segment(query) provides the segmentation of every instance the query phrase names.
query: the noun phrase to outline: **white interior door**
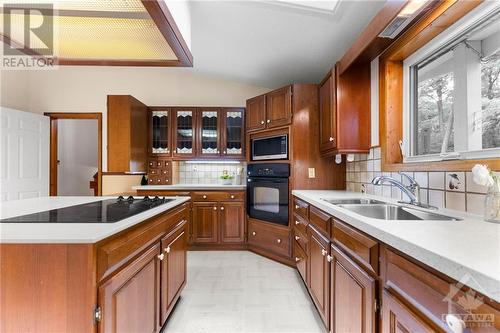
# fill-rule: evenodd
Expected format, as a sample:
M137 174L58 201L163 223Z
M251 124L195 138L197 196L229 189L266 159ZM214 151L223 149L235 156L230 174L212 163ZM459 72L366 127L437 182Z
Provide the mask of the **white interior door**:
M0 139L0 196L1 201L21 199L44 196L48 196L49 190L49 150L50 124L49 117L21 111L8 108L0 107L0 126L1 130Z

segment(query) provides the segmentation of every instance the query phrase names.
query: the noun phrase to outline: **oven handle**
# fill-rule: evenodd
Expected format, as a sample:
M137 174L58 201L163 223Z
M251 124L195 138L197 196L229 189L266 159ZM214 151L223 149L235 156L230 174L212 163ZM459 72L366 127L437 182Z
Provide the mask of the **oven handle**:
M258 179L252 178L248 178L247 181L249 183L253 183L257 182L262 183L288 183L288 178L277 179L273 179L259 178Z

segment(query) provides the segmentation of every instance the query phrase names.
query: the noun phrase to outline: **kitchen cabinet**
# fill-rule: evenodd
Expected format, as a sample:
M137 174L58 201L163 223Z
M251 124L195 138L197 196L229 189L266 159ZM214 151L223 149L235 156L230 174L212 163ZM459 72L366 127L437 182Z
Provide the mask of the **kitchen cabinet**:
M250 219L248 223L248 242L251 249L256 252L282 261L290 262L291 252L290 230L286 227L270 223L257 221L259 220Z
M330 302L330 264L327 259L330 254L330 244L329 239L326 238L309 223L308 229L309 237L309 280L309 291L315 305L326 327L329 328L329 318L330 314L329 310Z
M308 271L307 267L308 263L308 257L306 253L302 247L300 246L298 242L294 242L293 253L294 258L297 269L303 280L304 282L305 280L306 286L309 282L308 275Z
M171 310L178 294L179 294L186 282L187 270L186 261L188 237L187 226L185 223L179 228L163 238L161 241L161 248L163 256L161 263L161 302L160 306L161 314L161 321L165 322L169 314L169 310Z
M319 110L320 120L319 124L320 142L320 151L322 155L326 155L333 154L334 150L336 147L336 86L335 66L327 75L320 84L319 89Z
M174 149L173 154L174 157L180 157L184 158L193 157L196 155L196 149L195 145L196 141L196 121L195 114L196 116L195 108L174 108L172 113L173 119L173 145Z
M150 127L149 154L156 156L171 157L172 153L171 142L171 112L170 108L162 108L150 110L150 114L149 125Z
M148 185L168 185L172 184L172 163L170 159L165 159L155 158L157 159L150 158L148 165Z
M219 218L221 234L221 243L243 243L245 240L244 219L245 221L245 205L240 202L221 202L219 206L219 210L220 214Z
M375 332L377 315L376 298L376 280L366 272L345 254L332 244L331 247L331 255L327 258L331 263L330 286L331 295L330 296L331 301L330 318L331 332L362 332L366 333Z
M245 126L244 128L245 114L244 109L240 108L226 108L222 110L222 127L223 131L222 136L222 151L221 153L224 158L237 159L245 159L244 143L245 139L244 136Z
M192 239L193 243L218 243L219 238L218 235L218 206L217 202L193 202L192 229Z
M288 125L292 123L292 86L286 86L263 95L247 100L247 132L250 131L269 129Z
M148 144L147 128L148 128L148 107L130 95L108 95L107 100L107 151L108 171L124 173L129 172L146 172L147 168Z
M158 305L160 286L160 273L161 253L160 244L156 243L150 247L137 259L98 288L99 304L101 305L102 317L99 324L99 332L106 333L133 332L157 332L159 328L159 312Z
M221 153L221 113L220 109L214 108L200 108L197 112L197 116L198 122L197 126L199 139L197 147L197 156L202 157L218 157Z

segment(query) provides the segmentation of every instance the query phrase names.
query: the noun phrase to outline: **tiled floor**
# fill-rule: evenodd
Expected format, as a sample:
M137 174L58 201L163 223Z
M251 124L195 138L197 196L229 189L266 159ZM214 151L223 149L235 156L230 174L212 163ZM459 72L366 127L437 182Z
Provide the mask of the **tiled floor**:
M218 333L257 332L261 333L280 332L286 333L297 332L308 333L325 332L323 325L296 270L247 251L211 251L209 252L188 252L188 282L178 303L167 322L164 332L207 333L211 332Z

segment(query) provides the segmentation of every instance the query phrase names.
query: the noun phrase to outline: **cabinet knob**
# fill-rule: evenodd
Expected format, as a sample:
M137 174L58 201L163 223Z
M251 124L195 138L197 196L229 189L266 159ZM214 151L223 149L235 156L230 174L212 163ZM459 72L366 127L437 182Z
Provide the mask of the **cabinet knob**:
M281 244L282 240L278 238L277 241L278 244Z
M164 254L162 253L158 255L157 254L157 258L161 261L163 261L164 257Z
M333 257L331 255L327 255L327 260L328 262L332 262L333 261Z
M166 179L166 183L170 182L168 181L170 180Z
M223 154L227 154L227 151L225 150L224 149Z
M225 209L224 208L222 205L220 208L221 211Z
M251 233L253 234L251 235L256 236L256 232L255 231Z
M295 205L295 208L296 210L300 208L300 206L299 205Z
M230 198L233 199L236 197L233 195L231 195Z
M213 210L217 210L217 207L215 206L214 205Z
M330 142L333 142L334 140L333 136L332 138L331 136L329 139Z
M301 238L299 236L295 236L295 240L299 241L298 240Z
M261 124L265 124L265 123L262 119Z
M300 223L297 219L295 222L295 225L299 225Z
M152 183L154 181L151 179L149 179L149 182Z
M156 181L159 183L162 181L159 179Z
M203 195L203 199L206 199L208 197L205 195Z
M298 262L301 260L299 257L295 257L295 261Z
M268 125L271 121L269 118L267 121Z
M323 256L326 256L328 252L324 249L322 249L321 252Z
M170 253L171 249L169 245L168 248L167 246L164 250L164 252L169 253Z

